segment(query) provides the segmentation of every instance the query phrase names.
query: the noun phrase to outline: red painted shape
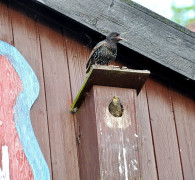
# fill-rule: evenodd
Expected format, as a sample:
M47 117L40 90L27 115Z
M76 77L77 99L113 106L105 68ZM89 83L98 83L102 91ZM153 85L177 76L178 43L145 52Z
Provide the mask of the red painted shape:
M4 145L8 146L9 155L10 173L10 180L30 180L34 179L32 170L30 165L26 157L21 144L19 140L19 137L17 132L15 123L13 118L14 113L14 109L13 109L16 99L19 95L19 94L22 90L22 83L17 73L6 57L2 56L0 56L0 167L2 166L1 163L1 158L2 156L1 149ZM30 144L29 147L30 149Z

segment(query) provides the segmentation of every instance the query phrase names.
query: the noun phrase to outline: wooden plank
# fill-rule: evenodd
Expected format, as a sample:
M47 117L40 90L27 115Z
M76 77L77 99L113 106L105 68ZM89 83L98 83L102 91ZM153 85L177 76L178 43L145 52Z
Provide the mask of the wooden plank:
M12 31L11 22L9 14L7 7L7 5L6 0L0 0L0 40L1 40L8 43L13 45L13 40Z
M149 80L146 82L146 86L148 101L149 111L150 115L150 119L152 127L152 132L153 136L156 159L158 174L160 180L171 179L183 179L180 159L176 132L171 101L169 92L166 86L153 80Z
M138 127L139 131L138 132L140 143L138 147L140 147L141 159L142 159L141 164L141 173L144 180L157 180L158 178L156 167L156 164L154 154L153 140L152 138L150 121L149 116L147 99L146 94L145 85L140 92L137 98L137 109L136 109L138 121Z
M101 86L93 86L93 88L83 104L78 114L78 118L80 129L81 136L79 149L80 153L80 163L81 179L85 180L106 179L111 179L116 180L121 179L141 179L140 168L140 164L138 142L136 113L135 106L136 94L136 90L121 88ZM122 117L115 117L109 113L108 107L114 96L119 97L122 104L124 108L124 112Z
M186 95L176 91L177 90L172 89L171 92L173 104L174 113L178 136L181 158L184 176L184 179L188 180L189 179L195 179L195 133L194 135L195 129L195 102L193 97L189 96Z
M95 0L93 1L89 0L81 1L63 0L65 1L57 0L46 0L48 1L36 0L37 3L50 8L83 25L102 34L107 35L109 32L114 30L120 32L128 31L125 37L128 41L126 42L121 42L124 46L137 52L151 59L166 68L177 72L190 79L195 80L195 73L194 75L195 63L194 59L195 53L195 37L194 33L181 26L176 24L161 16L129 0L118 0L111 2L108 0L101 1ZM21 3L25 3L24 0L16 0ZM140 24L142 25L140 29Z
M79 161L80 179L83 180L91 180L100 179L100 167L98 149L97 133L95 107L93 90L91 90L89 96L85 100L78 114L77 118L79 129L79 134L78 138L79 142L78 146L79 152Z
M48 165L50 170L51 176L52 174L51 164L50 149L49 138L48 127L47 116L46 105L44 85L43 76L41 56L40 47L39 36L37 30L36 24L34 20L25 14L24 14L13 8L10 8L11 20L12 18L13 31L15 47L20 51L34 70L37 77L39 81L40 87L40 91L39 96L34 106L32 107L31 111L31 115L32 125L39 144Z
M67 60L65 49L64 39L60 32L60 28L55 25L56 29L52 29L51 26L54 27L54 25L44 25L41 23L39 23L39 29L40 35L43 64L45 81L48 116L49 128L51 147L52 164L53 170L53 179L59 180L70 179L79 179L78 159L77 154L76 140L74 128L74 123L72 114L70 113L71 99L71 95L69 78Z
M151 72L144 70L136 70L130 69L124 68L126 69L120 69L119 67L111 66L99 66L93 65L90 70L77 95L71 107L71 111L73 112L77 112L82 103L89 92L93 85L107 86L114 87L119 87L124 88L135 89L138 94L150 73Z
M65 38L67 55L68 59L68 63L70 76L71 90L72 94L72 98L75 99L86 77L86 63L89 56L90 52L88 48L82 44L81 43L77 33L76 35L75 35L67 30L66 29L66 34Z

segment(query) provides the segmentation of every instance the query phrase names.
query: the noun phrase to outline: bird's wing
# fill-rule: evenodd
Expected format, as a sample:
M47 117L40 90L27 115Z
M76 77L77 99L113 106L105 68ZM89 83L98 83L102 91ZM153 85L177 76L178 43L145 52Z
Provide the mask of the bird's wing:
M87 70L90 66L91 62L91 58L95 51L102 46L106 46L106 41L102 41L100 42L95 46L90 54L86 65L86 68Z

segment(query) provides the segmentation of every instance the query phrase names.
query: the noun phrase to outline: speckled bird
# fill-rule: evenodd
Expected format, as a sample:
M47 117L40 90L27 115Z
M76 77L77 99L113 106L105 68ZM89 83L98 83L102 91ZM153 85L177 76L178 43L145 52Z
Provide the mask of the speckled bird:
M111 32L106 38L106 39L98 43L93 49L90 55L86 65L86 73L88 73L90 69L91 66L95 64L102 65L108 65L110 62L115 60L117 55L117 43L121 40L123 40L123 38L121 38L119 33L115 32Z
M120 101L119 97L115 96L114 96L110 104L109 105L109 111L113 116L117 117L121 117L123 113L124 109Z

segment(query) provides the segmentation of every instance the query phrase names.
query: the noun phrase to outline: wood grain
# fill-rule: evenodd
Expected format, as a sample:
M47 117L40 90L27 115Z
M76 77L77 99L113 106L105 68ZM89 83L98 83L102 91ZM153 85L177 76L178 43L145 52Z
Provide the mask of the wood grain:
M148 106L146 94L145 85L140 92L137 98L137 108L136 110L137 114L139 131L138 132L140 142L139 146L141 155L142 162L141 160L141 173L144 180L157 180L158 178L156 167L156 164L154 154L153 140L152 138L150 121L149 116Z
M138 145L137 124L135 106L136 90L121 88L110 87L100 86L94 86L90 93L85 102L78 113L78 119L80 126L81 135L80 156L82 161L80 161L81 166L81 179L85 180L106 179L111 179L115 180L124 179L141 179L140 168L139 149ZM119 97L124 108L124 112L122 117L117 118L111 115L108 109L108 107L114 96L118 96ZM95 163L95 166L91 165Z
M12 21L13 29L14 40L15 46L21 53L25 58L33 69L39 81L40 89L40 91L39 96L34 106L32 107L31 112L31 119L33 128L37 139L44 156L49 167L50 171L51 175L52 174L51 163L50 150L49 137L48 128L47 115L46 106L45 93L43 76L41 56L40 47L39 36L37 30L35 21L31 18L29 17L25 14L13 8L9 9Z
M97 134L96 117L95 110L94 95L93 90L91 90L88 97L86 98L81 107L78 114L76 115L78 122L79 129L79 133L80 133L78 137L80 142L79 143L79 148L78 146L79 152L79 161L80 179L83 180L93 180L100 179L100 167L99 160L98 147Z
M180 151L183 170L184 175L184 179L189 180L195 179L195 128L195 102L194 98L185 94L183 94L172 88L171 93L171 94L173 102L173 106L177 130L179 142Z
M6 0L0 0L0 40L1 40L13 45L13 39L12 32L11 21L8 10Z
M153 80L149 80L146 82L146 86L148 101L150 117L152 127L152 131L154 142L154 147L155 151L158 174L160 180L171 179L183 179L180 159L178 146L177 137L175 126L173 114L169 92L166 86Z
M70 113L71 99L71 95L69 78L67 60L65 49L64 39L59 30L57 26L56 29L52 29L50 25L46 25L39 23L39 29L41 44L45 84L46 92L46 96L48 115L49 128L51 147L51 151L53 171L53 179L57 180L61 180L68 179L75 180L79 179L78 159L77 155L76 140L74 129L74 123L72 114Z
M88 59L90 52L88 48L79 42L79 38L77 41L74 37L74 35L71 35L71 37L69 32L66 32L66 38L65 36L66 45L66 49L67 53L69 70L70 74L70 79L71 85L72 97L74 100L86 76L86 63Z

